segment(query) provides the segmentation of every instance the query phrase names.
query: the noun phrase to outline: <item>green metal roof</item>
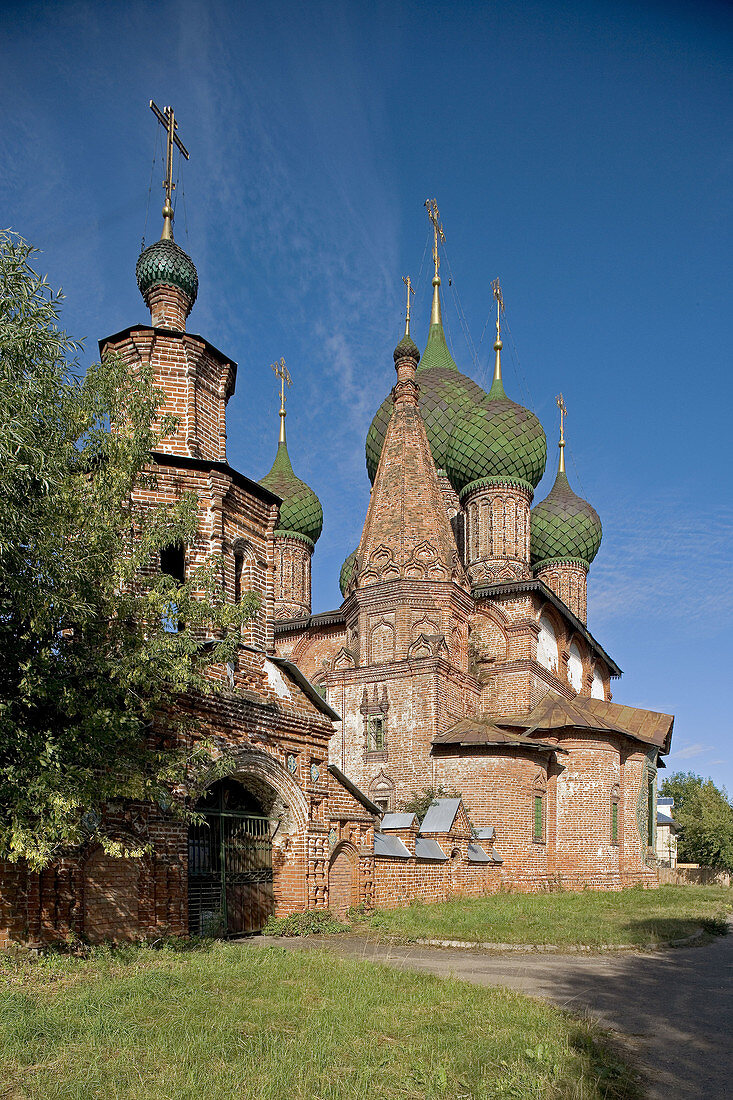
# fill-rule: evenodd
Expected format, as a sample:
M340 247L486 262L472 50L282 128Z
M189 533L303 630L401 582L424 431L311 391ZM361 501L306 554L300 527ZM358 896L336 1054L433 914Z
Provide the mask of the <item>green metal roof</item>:
M531 560L533 565L552 559L580 559L589 565L595 557L601 544L602 528L600 518L593 507L570 488L565 471L559 470L554 484L548 496L533 508L531 514Z
M447 454L446 471L455 489L459 492L470 483L486 478L518 478L534 487L540 482L545 469L547 450L545 433L537 417L531 412L507 397L500 378L493 383L490 391L479 405L468 410L455 424Z
M143 251L138 258L136 266L136 275L139 288L143 296L155 285L163 284L176 286L187 294L193 306L197 296L198 280L196 268L190 257L172 240L160 239Z
M401 358L409 356L415 359L415 361L419 361L420 357L419 350L407 332L394 349L393 357L396 363Z
M313 490L294 474L285 443L279 443L273 466L267 475L260 479L259 484L275 493L282 498L278 528L278 533L300 535L315 544L322 531L323 515L321 504Z
M445 469L447 450L455 421L463 413L485 398L485 391L471 379L460 373L448 349L442 324L430 325L427 344L416 371L416 379L420 388L419 407L437 470ZM391 392L381 404L373 420L366 437L366 462L369 478L373 483L393 406Z
M339 584L342 595L346 596L346 589L351 579L356 562L357 547L345 560L341 568L339 580Z

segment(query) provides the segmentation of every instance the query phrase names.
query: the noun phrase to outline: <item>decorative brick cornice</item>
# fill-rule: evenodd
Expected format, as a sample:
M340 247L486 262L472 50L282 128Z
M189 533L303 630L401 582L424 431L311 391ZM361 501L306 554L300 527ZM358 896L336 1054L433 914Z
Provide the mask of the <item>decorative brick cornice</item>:
M304 544L312 553L315 548L315 543L309 538L303 534L287 530L276 528L273 533L274 537L285 540L290 540Z

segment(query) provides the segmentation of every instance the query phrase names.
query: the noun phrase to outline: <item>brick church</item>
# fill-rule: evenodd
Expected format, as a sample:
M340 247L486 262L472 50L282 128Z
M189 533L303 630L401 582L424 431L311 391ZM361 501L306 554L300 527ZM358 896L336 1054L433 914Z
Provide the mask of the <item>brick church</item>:
M114 350L130 364L150 363L178 427L154 455L159 502L193 490L199 502L199 534L194 544L162 557L161 568L179 577L214 553L225 560L225 597L234 602L254 590L261 609L243 634L236 661L218 671L222 691L196 701L201 731L229 761L225 777L194 777L201 820L190 826L150 804L109 805L107 815L122 835L151 850L139 860L107 855L93 837L37 874L19 864L0 867L0 941L42 942L75 934L94 942L177 934L233 935L260 929L268 915L325 907L342 914L352 905L395 906L409 901L561 885L611 887L653 881L656 770L670 746L673 717L611 702L611 681L621 670L587 629L586 578L602 537L596 510L574 493L565 474L561 433L557 478L547 498L531 507L547 459L545 433L536 417L506 396L502 379L499 309L493 383L488 393L458 370L446 342L442 324L437 229L431 322L422 356L408 326L394 353L396 382L374 417L366 442L367 467L373 486L361 538L341 570L342 605L334 610L311 614L311 559L324 521L318 497L293 471L287 448L283 402L279 443L271 471L257 481L229 466L226 451L226 404L234 392L238 368L232 359L186 326L199 289L195 264L173 239L171 202L166 202L162 238L140 254L135 274L151 319L100 341L102 357ZM424 788L443 789L421 822L401 806Z

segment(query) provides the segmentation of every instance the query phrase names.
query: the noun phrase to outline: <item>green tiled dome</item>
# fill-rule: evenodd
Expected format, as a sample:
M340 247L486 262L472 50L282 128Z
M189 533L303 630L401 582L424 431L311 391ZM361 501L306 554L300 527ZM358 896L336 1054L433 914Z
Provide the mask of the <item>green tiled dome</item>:
M493 383L489 393L477 406L469 409L455 424L447 455L446 471L457 493L478 479L499 477L520 479L534 488L540 481L545 470L547 451L545 433L538 419L533 413L512 401L506 395L500 378Z
M280 442L271 471L259 481L262 486L282 497L277 533L290 534L304 538L314 545L321 534L323 522L323 514L321 505L315 493L301 480L294 474L289 457L286 443Z
M346 590L351 579L356 563L357 548L345 560L341 568L339 580L339 584L342 595L346 596Z
M143 251L138 258L136 266L136 275L139 288L144 298L152 286L160 284L172 285L182 290L189 297L192 306L196 299L198 288L198 278L196 268L190 257L171 239L160 239Z
M446 454L455 419L486 397L485 392L471 379L460 373L448 349L442 324L434 323L430 327L427 345L416 371L416 379L420 388L419 406L436 466L439 470L445 469ZM373 483L393 406L391 392L381 404L368 431L366 441L366 462L369 478Z
M533 508L531 514L531 560L533 565L551 559L580 559L589 565L595 557L601 544L602 528L599 516L591 505L571 490L565 471L559 470L554 485L547 497Z

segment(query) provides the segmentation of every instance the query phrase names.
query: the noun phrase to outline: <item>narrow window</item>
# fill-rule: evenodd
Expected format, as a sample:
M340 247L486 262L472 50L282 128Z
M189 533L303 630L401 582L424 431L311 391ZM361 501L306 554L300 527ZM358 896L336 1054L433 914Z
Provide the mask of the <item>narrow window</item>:
M654 780L651 776L648 781L648 843L649 847L653 847L655 834L654 805Z
M540 795L535 795L534 800L534 825L533 840L541 842L543 839L543 797Z
M618 844L618 800L614 798L611 803L611 842L614 846Z
M160 549L160 564L161 572L171 577L181 585L185 584L185 554L183 545L179 543ZM172 599L163 616L162 622L164 630L171 633L176 633L183 629L184 625L178 613L178 604Z
M242 576L244 561L244 557L242 553L236 553L234 559L234 576L235 586L234 599L236 604L240 604L242 597Z
M367 720L367 751L372 752L380 752L385 750L385 743L384 716L369 716Z

